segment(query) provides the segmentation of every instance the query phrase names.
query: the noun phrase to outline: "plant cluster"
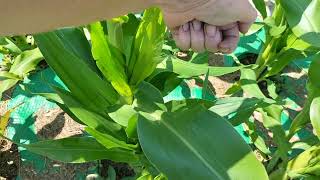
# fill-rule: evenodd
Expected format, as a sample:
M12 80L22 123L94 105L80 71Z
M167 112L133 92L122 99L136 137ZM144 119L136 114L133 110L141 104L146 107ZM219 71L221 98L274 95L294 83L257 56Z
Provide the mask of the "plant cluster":
M156 8L146 9L141 19L132 14L107 21L96 22L84 28L67 28L51 32L38 34L34 36L36 42L46 61L66 85L67 90L51 85L56 93L38 93L57 104L76 121L85 125L86 136L43 141L32 144L18 144L31 151L64 162L79 163L103 159L108 159L119 162L126 162L135 167L137 175L136 179L304 179L316 179L320 176L319 145L320 127L320 75L317 69L320 68L320 23L319 18L320 0L276 0L273 15L267 18L264 0L254 0L255 5L264 17L263 22L256 24L266 29L266 41L255 64L245 65L235 57L235 67L210 67L204 54L194 54L191 60L183 61L174 55L175 48L171 43L160 10ZM282 127L281 116L285 109L285 100L277 94L274 79L290 62L308 57L313 59L308 74L308 97L303 109L294 119L288 132ZM203 99L189 99L164 102L164 97L185 79L196 78L202 75L206 75L203 85ZM213 100L204 100L208 87L208 77L226 75L240 70L241 79L228 90L229 97ZM259 114L262 118L263 126L273 133L272 139L276 148L269 146L259 132L252 114ZM315 132L309 139L303 139L296 142L289 141L297 132L306 127L311 122ZM233 127L241 124L245 125L251 142L249 147ZM258 151L267 160L262 163L256 157L252 150ZM258 84L266 81L267 92L262 91ZM299 149L301 153L291 153Z

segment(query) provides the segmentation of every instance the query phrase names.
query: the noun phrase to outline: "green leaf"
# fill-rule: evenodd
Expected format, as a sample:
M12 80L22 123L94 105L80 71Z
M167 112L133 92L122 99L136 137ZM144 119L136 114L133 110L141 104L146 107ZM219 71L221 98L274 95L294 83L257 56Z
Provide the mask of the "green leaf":
M308 98L303 107L304 107L302 111L298 114L291 125L288 137L290 138L291 137L308 123L310 122L310 109L313 99L314 99L320 96L320 94L319 87L320 89L319 76L320 61L319 57L320 55L315 55L308 71L309 81L307 85L308 94Z
M280 0L281 6L283 7L286 18L292 30L295 34L295 35L314 46L320 47L320 20L319 22L320 16L319 12L320 10L320 1L318 0Z
M108 178L105 180L116 180L116 176L117 178L116 173L115 169L111 166L109 166L108 169Z
M22 53L14 59L14 62L12 66L11 67L9 72L15 74L19 76L24 76L28 73L35 69L37 65L40 61L44 59L39 49L37 48L33 50L26 51Z
M311 64L309 70L308 74L310 82L315 88L320 89L320 70L319 72L320 64L320 54L319 54L315 56L314 56Z
M214 112L223 117L231 115L229 119L231 123L235 126L239 125L240 124L249 119L249 118L258 107L263 107L263 103L262 105L263 100L255 98L247 98L229 97L231 98L218 99L214 106L209 109L210 111Z
M16 56L22 53L23 52L15 43L10 37L6 37L2 39L0 43L0 46L2 46L11 53L11 54Z
M107 159L118 162L123 162L134 163L138 162L138 158L133 152L117 149L107 149L100 144L94 139L89 137L82 137L78 138L69 138L56 140L40 141L36 143L30 144L18 144L25 148L29 151L38 154L51 158L51 159L69 163L81 163L94 161L96 160Z
M278 147L278 152L279 152L282 159L284 161L288 160L288 152L291 148L290 144L287 139L286 136L284 129L283 129L280 121L281 121L280 119L276 119L271 116L267 113L262 111L259 111L262 113L263 121L263 125L267 128L271 130L273 134L273 138Z
M313 100L310 107L310 119L314 129L315 129L317 136L320 137L320 96L314 99Z
M135 151L133 150L137 149L138 145L127 144L126 142L119 140L112 136L105 133L100 133L102 132L96 131L96 130L89 127L86 127L85 130L97 140L97 141L108 149L118 148L121 149L130 150Z
M246 68L245 69L241 69L241 73L240 82L241 86L244 91L249 97L264 98L265 98L264 94L263 94L258 85L256 80L257 78L255 73L254 70Z
M266 5L264 0L254 0L251 2L253 2L255 6L262 16L264 18L268 17L267 16Z
M128 74L130 78L129 81L131 86L136 86L142 81L152 74L156 67L158 63L162 61L161 54L164 38L166 30L166 26L164 22L162 14L160 9L156 8L148 8L144 13L142 21L138 29L135 39L133 54L132 55L128 65Z
M17 84L19 81L14 79L8 79L4 80L0 80L0 99L2 98L2 94L6 91L8 90Z
M135 100L133 105L135 106L135 110L140 111L151 113L153 113L157 111L164 111L166 110L166 106L164 105L164 101L161 92L156 88L150 84L145 82L141 82L139 86L137 91L135 94Z
M171 113L164 113L159 117L152 119L148 119L143 116L139 116L138 127L138 133L141 146L146 156L154 166L166 175L170 179L198 180L217 179L268 179L266 172L262 164L257 160L252 152L239 135L228 122L216 114L209 111L198 105L195 107L190 107ZM222 133L225 138L221 138Z
M116 90L119 94L125 98L126 102L130 104L132 101L132 92L127 82L127 77L125 71L125 61L120 51L111 45L109 43L101 22L97 22L90 25L90 31L92 46L92 53L96 62L98 67L103 74L106 79L111 82L112 85Z
M125 105L119 106L121 105L116 105L109 108L108 109L108 115L116 122L122 126L127 127L130 119L137 114L137 113L131 105Z
M308 176L306 175L319 177L319 169L320 161L319 157L320 149L319 145L310 148L305 151L297 156L297 157L293 159L288 163L287 170L287 174L292 178L300 178Z
M0 81L8 79L21 80L23 79L19 76L9 72L5 71L0 71Z
M75 55L90 67L91 70L99 74L100 73L98 69L92 56L91 50L91 46L84 33L84 30L79 28L65 28L63 29L58 31L54 31L59 38L63 39L64 44L66 49L71 52Z
M119 133L121 129L121 126L116 123L111 121L109 117L105 116L105 117L100 114L91 111L84 105L83 105L73 97L71 93L62 89L54 87L53 87L56 92L60 97L71 112L80 120L85 124L91 128L105 132L109 133L114 136L117 137L122 136Z
M265 76L265 77L269 77L275 75L279 73L291 62L300 58L305 58L308 56L302 51L300 51L295 49L289 48L291 49L285 48L283 48L275 57L271 62L268 62L268 71Z
M181 78L187 78L194 77L202 75L205 75L208 71L209 69L209 75L212 76L220 76L231 73L235 72L243 68L243 67L240 66L236 67L211 67L205 64L196 64L189 62L184 61L177 58L173 56L170 56L158 66L158 68L162 68L180 75Z
M86 105L90 109L96 112L100 113L104 111L109 105L115 104L118 100L118 95L111 85L107 82L103 81L99 76L88 64L89 59L82 59L80 55L85 53L75 53L77 49L71 48L75 51L71 51L70 48L74 46L69 42L70 38L64 38L65 31L67 31L66 35L70 36L70 31L64 29L62 30L35 35L35 39L47 62L60 78L72 93L81 103ZM75 33L74 36L78 36L78 33ZM72 38L76 40L76 37Z

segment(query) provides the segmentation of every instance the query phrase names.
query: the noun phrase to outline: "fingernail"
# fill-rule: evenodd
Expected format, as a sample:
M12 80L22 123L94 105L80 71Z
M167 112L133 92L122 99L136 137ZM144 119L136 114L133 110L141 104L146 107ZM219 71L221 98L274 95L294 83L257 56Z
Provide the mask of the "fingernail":
M201 22L196 20L195 19L192 23L193 29L196 31L200 31L202 27Z
M186 32L188 32L190 28L189 27L189 23L187 23L183 25L183 30Z
M206 35L209 37L213 37L211 38L215 37L217 29L215 26L207 25L206 24L205 29Z

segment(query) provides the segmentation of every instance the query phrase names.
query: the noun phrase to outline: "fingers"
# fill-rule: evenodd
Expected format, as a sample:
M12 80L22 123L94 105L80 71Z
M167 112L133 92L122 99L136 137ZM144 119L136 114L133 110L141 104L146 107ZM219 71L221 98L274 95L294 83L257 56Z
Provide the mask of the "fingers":
M239 27L239 31L244 34L246 34L248 32L250 28L253 23L254 22L248 23L240 22L238 23Z
M211 25L205 24L204 28L205 34L205 47L208 51L213 52L217 52L218 50L218 45L222 40L222 34L219 28L215 26Z
M255 21L257 17L258 14L255 8L254 9L252 5L248 5L250 6L246 9L248 9L248 13L245 13L248 15L243 19L245 20L239 21L238 26L239 24L239 31L244 34L246 34L251 26Z
M218 46L220 52L221 51L223 53L232 53L236 48L240 38L239 33L239 27L237 23L233 23L235 24L220 27L222 32L223 38L222 42L220 42Z
M240 36L239 35L239 28L238 23L235 23L224 26L219 27L207 24L204 24L197 20L187 23L180 27L173 30L172 33L177 45L181 50L186 51L191 48L197 52L202 52L206 50L213 52L231 53L235 50L239 41Z
M203 26L203 23L197 20L193 20L190 24L192 27L190 31L191 31L191 47L194 51L198 52L202 52L205 51L205 38Z
M172 29L172 34L177 46L181 49L181 50L186 51L190 49L191 41L190 27L189 23L184 24L184 25L174 29L173 31Z

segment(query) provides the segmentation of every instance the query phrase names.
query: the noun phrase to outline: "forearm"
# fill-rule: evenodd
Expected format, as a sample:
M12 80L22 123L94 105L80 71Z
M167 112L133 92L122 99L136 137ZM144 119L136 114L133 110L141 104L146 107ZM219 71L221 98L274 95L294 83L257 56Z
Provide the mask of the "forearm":
M75 26L87 24L94 21L111 18L133 12L140 11L154 5L153 0L0 0L0 26L1 24L0 32L0 36L7 35L34 33L47 31L61 27L70 26Z

